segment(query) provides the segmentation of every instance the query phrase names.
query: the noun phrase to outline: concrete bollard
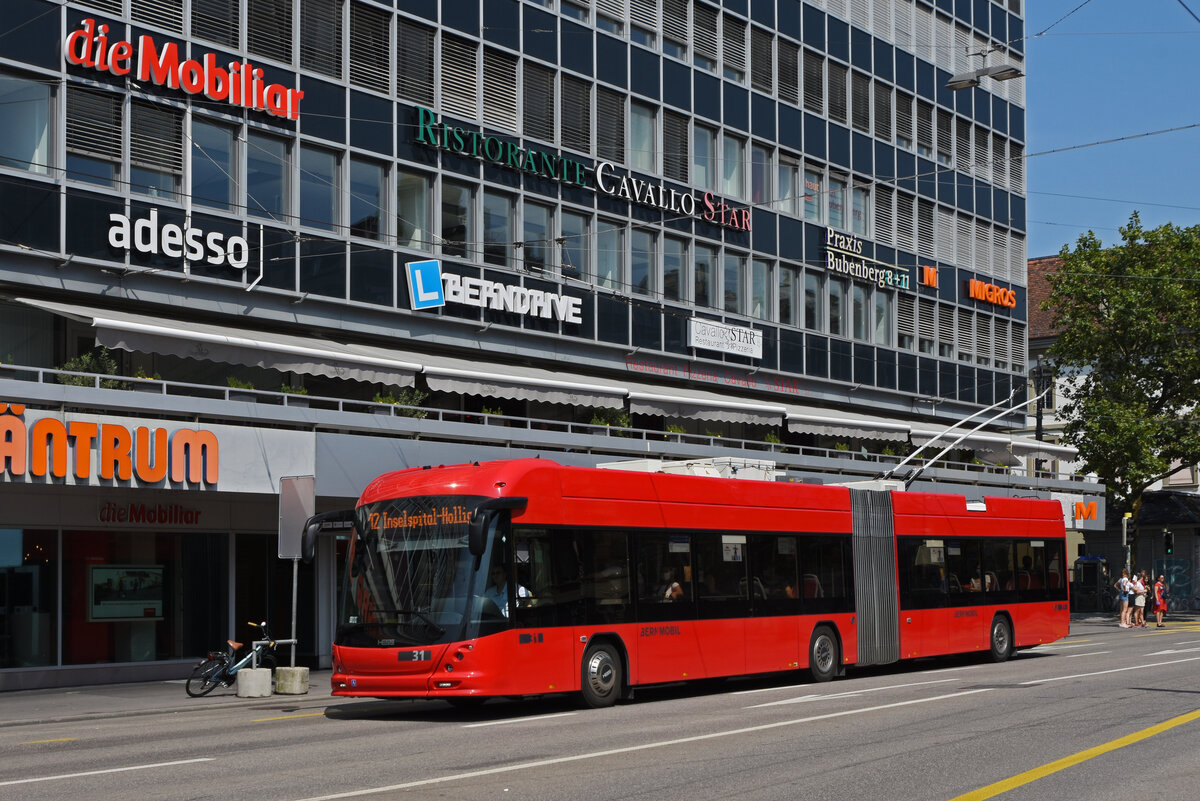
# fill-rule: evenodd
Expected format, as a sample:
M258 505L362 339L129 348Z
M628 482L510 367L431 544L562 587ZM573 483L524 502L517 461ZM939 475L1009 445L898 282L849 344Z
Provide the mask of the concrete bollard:
M309 679L309 667L278 667L275 672L275 692L279 694L298 695L308 693Z
M272 694L271 685L272 671L265 668L243 668L236 673L236 693L238 697L247 698L268 697Z

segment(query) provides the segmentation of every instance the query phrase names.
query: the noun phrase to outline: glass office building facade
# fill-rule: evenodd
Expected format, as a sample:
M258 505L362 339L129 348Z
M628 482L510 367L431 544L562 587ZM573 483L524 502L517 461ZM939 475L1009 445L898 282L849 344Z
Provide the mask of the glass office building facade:
M1027 335L1023 80L983 79L981 85L953 91L950 77L998 62L1023 69L1023 8L1019 0L725 0L395 0L9 0L0 50L0 400L10 435L3 465L0 571L4 584L0 687L62 683L109 662L138 666L128 677L174 671L268 606L284 580L272 561L280 476L315 475L318 509L348 504L373 474L399 466L539 453L583 465L620 457L768 456L796 480L835 480L837 463L862 477L983 408L1024 397ZM1098 491L1069 477L1024 478L1003 466L1039 447L999 432L1015 412L964 444L987 471L957 477L991 491ZM327 660L338 546L330 537L316 566L305 569L301 637L313 665ZM153 470L158 439L147 431L210 431L220 451L221 477ZM213 614L195 612L197 581L224 599ZM122 605L110 593L150 593L142 608ZM61 473L54 439L48 417L63 425Z

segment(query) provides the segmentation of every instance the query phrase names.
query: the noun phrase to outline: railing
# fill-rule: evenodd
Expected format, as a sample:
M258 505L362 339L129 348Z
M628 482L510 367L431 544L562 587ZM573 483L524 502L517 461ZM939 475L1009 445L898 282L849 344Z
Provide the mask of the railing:
M535 436L545 434L598 438L605 446L592 439L583 447L560 446L564 450L578 450L627 457L634 453L647 458L692 458L711 455L716 450L733 450L775 460L781 467L826 473L843 471L867 478L901 461L902 456L718 436L506 415L484 412L470 412L185 382L0 364L0 378L61 387L73 386L121 392L149 392L167 397L198 398L255 404L256 415L220 414L222 420L260 420L271 405L293 410L325 411L389 417L402 427L382 432L393 436L415 436L424 439L463 439L443 430L431 436L429 423L510 428ZM1035 482L1054 481L1080 483L1088 481L1083 475L989 464L941 461L935 469L965 474L958 481L972 481L971 476L998 476ZM323 421L319 414L272 421L275 425L313 430L352 429L364 433L380 433L379 425L364 418L355 423ZM530 441L505 434L488 436L485 440ZM926 463L920 458L909 462L915 467ZM189 412L187 416L201 419L207 415ZM84 406L72 399L72 408ZM149 412L162 417L162 409Z

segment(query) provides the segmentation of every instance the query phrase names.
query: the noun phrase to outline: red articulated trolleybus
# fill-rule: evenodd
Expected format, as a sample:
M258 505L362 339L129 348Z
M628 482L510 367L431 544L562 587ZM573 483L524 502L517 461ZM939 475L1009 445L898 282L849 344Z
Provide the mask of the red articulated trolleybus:
M344 597L333 649L333 695L443 699L462 706L492 697L579 692L590 706L608 706L640 685L778 671L808 671L816 681L830 680L850 665L876 665L912 658L977 651L1005 661L1015 649L1055 641L1069 633L1062 505L1050 500L996 497L969 504L963 496L562 466L540 458L402 470L378 477L365 489L352 516ZM333 512L310 519L309 531L342 514Z

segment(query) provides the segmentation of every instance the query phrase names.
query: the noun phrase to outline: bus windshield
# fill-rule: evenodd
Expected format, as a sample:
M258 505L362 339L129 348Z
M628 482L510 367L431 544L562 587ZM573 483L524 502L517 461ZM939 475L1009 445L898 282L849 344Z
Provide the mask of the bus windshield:
M360 506L356 512L355 533L350 543L336 644L354 647L390 647L453 642L502 628L507 621L483 597L488 576L469 552L467 544L468 522L481 497L440 495L394 499ZM479 564L488 565L494 537L489 537L488 549Z

